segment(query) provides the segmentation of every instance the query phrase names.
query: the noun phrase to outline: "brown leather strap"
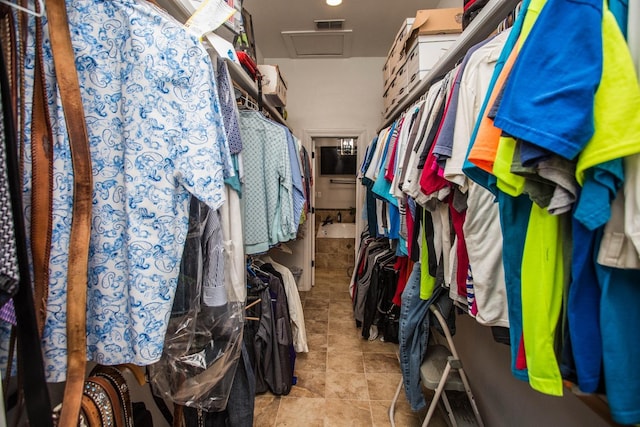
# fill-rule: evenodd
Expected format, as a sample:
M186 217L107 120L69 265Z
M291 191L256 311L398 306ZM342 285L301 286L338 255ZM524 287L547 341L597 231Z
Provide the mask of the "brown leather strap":
M93 186L92 179L91 160L80 90L64 0L48 0L46 8L55 69L70 142L74 181L74 192L72 220L70 239L67 293L67 378L60 421L63 427L74 426L78 421L86 364L86 311L88 256L91 222L92 192Z
M53 152L52 136L47 105L45 98L44 63L42 45L42 24L39 18L36 30L36 56L34 90L32 109L31 150L32 174L31 211L31 247L33 264L34 296L35 309L39 335L42 336L46 315L46 304L48 296L50 247L51 248L52 218Z
M124 427L125 417L123 413L123 408L120 403L119 392L108 379L101 376L91 376L86 380L85 387L85 395L87 387L94 387L99 391L93 396L98 396L99 400L96 402L99 406L104 421L105 420L111 420L111 423L105 423L105 425L109 425L115 427Z
M127 363L114 366L120 371L127 370L132 373L132 374L140 386L144 386L147 382L144 367L138 366L134 364L130 363Z
M178 404L174 404L173 420L173 424L172 427L183 427L183 416L184 408L183 406Z
M134 427L133 418L133 411L130 396L129 388L126 380L120 370L116 367L110 366L98 365L90 372L90 378L98 377L102 377L108 380L116 391L118 400L112 402L114 408L114 412L119 414L116 419L118 425L126 427ZM115 408L116 404L119 408Z
M94 401L89 396L83 395L81 401L82 416L84 419L86 425L90 427L102 427L103 425L101 414L99 409ZM63 424L57 424L60 426Z

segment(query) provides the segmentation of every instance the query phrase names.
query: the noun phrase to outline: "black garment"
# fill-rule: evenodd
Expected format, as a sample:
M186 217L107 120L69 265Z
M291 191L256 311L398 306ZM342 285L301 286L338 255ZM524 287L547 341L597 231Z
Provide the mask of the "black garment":
M361 326L364 322L367 300L367 296L372 282L374 269L378 263L384 262L384 261L395 257L395 252L389 249L388 241L386 242L376 242L371 244L367 249L368 251L365 258L363 269L363 273L357 280L356 293L354 297L354 313L357 327Z
M284 325L288 331L284 333L289 336L288 341L290 343L288 346L288 350L291 368L291 374L293 378L294 368L295 366L296 354L293 343L293 335L291 327L290 314L288 310L289 305L284 284L284 280L281 274L274 268L272 264L266 263L261 266L260 269L274 276L278 279L279 287L282 287L279 291L285 300L286 306L285 314L288 319L288 323Z
M260 318L259 322L251 321L247 323L248 335L247 339L252 340L253 347L252 356L252 363L256 377L256 393L263 393L269 390L276 395L287 395L292 387L293 379L289 346L293 343L290 320L284 287L276 277L268 273L256 272L257 276L248 276L248 306L253 300L261 299L260 303L247 310L247 316Z
M272 352L271 346L273 341L272 336L274 335L273 316L271 305L271 298L269 292L268 285L261 280L256 276L247 276L248 290L247 307L259 299L261 301L247 309L246 313L247 317L256 318L260 320L247 320L245 327L245 342L247 346L252 367L255 375L256 385L256 393L264 393L269 390L265 379L264 358L263 353L268 354Z
M382 324L383 315L390 306L391 299L395 293L398 279L398 272L393 269L393 265L397 257L394 256L378 263L374 267L369 288L366 296L365 303L364 319L362 327L362 337L369 339L371 326L375 324L379 329ZM392 295L390 299L386 301L388 295Z
M290 319L286 294L282 281L270 273L266 278L268 278L269 289L273 308L275 332L273 345L274 351L270 375L267 375L266 379L270 389L275 395L285 395L290 392L293 382L293 374L290 354L289 349L293 342Z
M368 231L371 236L378 236L377 229L377 218L376 201L376 197L372 190L375 181L370 180L369 178L363 177L361 181L366 188L366 203L367 215Z
M251 427L253 424L253 417L255 401L255 378L247 348L243 343L241 359L238 365L229 397L225 410L218 412L200 412L194 408L184 407L184 413L185 427L191 427L201 426L208 427Z
M498 326L492 326L491 329L494 341L501 344L510 345L510 335L509 328Z

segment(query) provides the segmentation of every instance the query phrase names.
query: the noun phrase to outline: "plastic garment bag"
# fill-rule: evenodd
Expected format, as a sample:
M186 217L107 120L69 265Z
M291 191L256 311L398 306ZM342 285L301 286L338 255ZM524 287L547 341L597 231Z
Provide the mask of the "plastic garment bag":
M223 241L218 212L211 210L196 198L192 198L190 207L189 230L181 263L179 280L161 360L149 367L150 380L154 393L177 404L212 412L225 410L240 355L244 323L243 302L228 302L224 282L224 266Z

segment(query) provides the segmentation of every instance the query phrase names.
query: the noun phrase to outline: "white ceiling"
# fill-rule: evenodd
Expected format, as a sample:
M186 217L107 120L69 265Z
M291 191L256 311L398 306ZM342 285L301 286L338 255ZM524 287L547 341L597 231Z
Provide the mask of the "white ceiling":
M415 16L415 10L462 6L462 0L343 0L343 4L335 7L327 6L324 0L243 0L243 6L252 16L256 47L264 58L277 58L300 57L290 55L291 44L303 46L309 51L320 54L315 56L323 56L325 42L327 47L326 52L335 52L335 34L330 37L306 37L293 42L285 40L281 32L286 31L314 31L314 20L344 19L344 30L352 30L350 37L345 37L345 51L342 57L382 57L386 56L404 19Z

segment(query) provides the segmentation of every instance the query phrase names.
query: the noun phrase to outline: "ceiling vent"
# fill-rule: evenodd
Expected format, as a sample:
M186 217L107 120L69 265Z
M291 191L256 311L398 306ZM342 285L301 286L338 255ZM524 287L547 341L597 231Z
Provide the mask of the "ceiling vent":
M319 31L334 30L343 30L345 19L335 19L333 20L314 20L315 29Z
M323 30L321 31L285 31L281 32L283 38L288 51L291 58L330 58L349 57L351 52L352 38L352 30Z

